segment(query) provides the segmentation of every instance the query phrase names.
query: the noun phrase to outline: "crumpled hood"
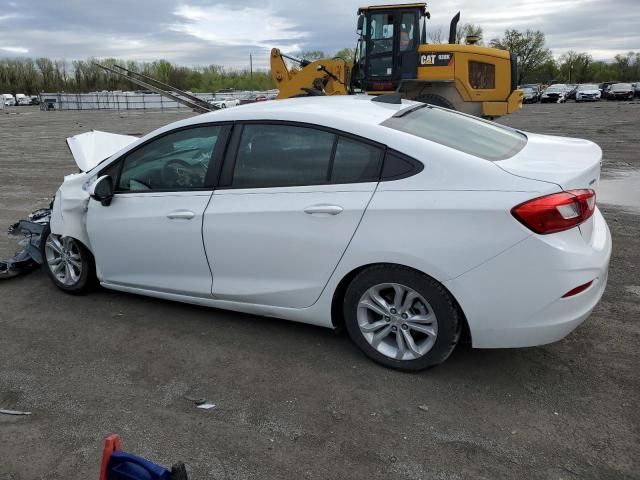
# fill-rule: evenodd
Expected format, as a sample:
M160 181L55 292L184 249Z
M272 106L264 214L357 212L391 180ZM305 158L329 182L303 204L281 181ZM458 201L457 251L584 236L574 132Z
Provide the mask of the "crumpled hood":
M90 170L97 165L103 160L111 156L127 146L138 140L138 137L127 135L116 134L94 130L81 134L67 138L67 143L76 163L81 171L85 172Z

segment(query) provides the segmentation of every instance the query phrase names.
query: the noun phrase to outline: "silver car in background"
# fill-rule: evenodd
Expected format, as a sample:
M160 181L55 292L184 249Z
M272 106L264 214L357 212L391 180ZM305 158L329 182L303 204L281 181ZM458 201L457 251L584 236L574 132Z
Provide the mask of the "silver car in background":
M599 101L601 98L601 93L597 84L582 84L582 85L578 85L575 98L576 102L591 101Z
M555 84L548 87L542 94L541 99L541 103L565 103L567 94L569 89L566 85L562 84Z

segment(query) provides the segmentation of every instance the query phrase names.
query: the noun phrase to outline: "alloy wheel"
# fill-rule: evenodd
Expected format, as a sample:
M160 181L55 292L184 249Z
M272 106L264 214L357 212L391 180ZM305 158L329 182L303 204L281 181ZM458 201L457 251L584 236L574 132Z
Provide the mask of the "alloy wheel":
M438 325L435 313L427 301L415 290L407 286L396 283L385 283L373 286L364 292L358 304L357 315L357 320L361 333L371 346L385 356L398 360L414 360L423 356L433 348L438 334Z
M64 286L73 286L78 282L82 273L83 263L79 247L75 240L71 237L66 237L50 234L47 239L45 245L45 253L47 265L54 277Z

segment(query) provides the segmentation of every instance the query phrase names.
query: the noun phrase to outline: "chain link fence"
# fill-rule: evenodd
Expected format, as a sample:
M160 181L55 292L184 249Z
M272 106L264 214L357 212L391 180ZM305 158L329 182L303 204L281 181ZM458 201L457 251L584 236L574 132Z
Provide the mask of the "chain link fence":
M60 93L40 93L40 110L171 110L190 110L190 108L180 103L155 93L129 92L98 92L82 94ZM232 98L243 100L249 99L253 96L263 95L270 98L274 96L274 92L255 92L247 91L235 92L199 93L193 95L207 102Z

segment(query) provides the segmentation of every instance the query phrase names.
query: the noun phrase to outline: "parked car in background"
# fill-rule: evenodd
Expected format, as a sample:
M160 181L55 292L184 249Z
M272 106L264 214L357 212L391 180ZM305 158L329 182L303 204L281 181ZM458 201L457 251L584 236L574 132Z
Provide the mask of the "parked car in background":
M39 105L40 103L40 99L39 95L32 95L30 98L30 105Z
M26 105L30 105L31 98L21 93L19 93L15 95L16 101L16 105L22 105L22 106Z
M634 89L635 95L636 97L640 97L640 82L636 82L632 84L632 85Z
M15 97L11 94L2 94L2 99L4 106L14 106L16 105L16 101Z
M620 83L620 82L616 80L617 81L610 81L604 82L599 85L599 88L601 92L601 96L602 100L607 98L607 94L609 89L613 84Z
M601 93L597 84L583 84L578 86L576 91L575 98L576 102L589 101L598 101L601 97Z
M563 84L555 84L548 87L542 94L541 99L541 103L562 103L566 102L566 96L568 92L567 86Z
M229 98L231 97L220 100L213 100L208 103L212 104L215 107L219 109L234 107L240 105L240 100L236 98Z
M607 93L607 100L632 100L635 95L635 91L630 83L618 83L611 86Z
M577 84L567 84L567 90L566 99L569 100L575 100L578 86Z
M404 370L420 370L446 361L465 331L475 348L523 347L551 343L566 336L586 319L605 291L611 247L609 228L597 207L593 187L599 179L602 150L591 141L527 133L439 107L388 97L332 96L261 102L195 116L166 126L139 139L127 137L111 151L81 145L82 173L66 177L53 202L50 230L42 234L45 269L56 286L67 293L83 293L97 277L104 288L296 321L331 328L345 326L354 343L368 356L384 365Z
M542 92L541 86L538 84L523 84L525 85L521 85L517 88L522 89L526 89L528 88L534 91L536 95L536 99L535 102L539 102Z
M538 101L538 94L534 89L527 87L523 88L520 89L523 91L523 103L527 104L528 103L537 103Z
M261 94L256 94L254 93L243 99L239 101L241 105L252 103L266 101L270 99L265 95Z

